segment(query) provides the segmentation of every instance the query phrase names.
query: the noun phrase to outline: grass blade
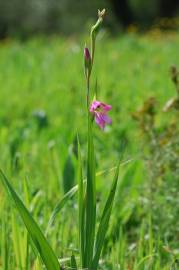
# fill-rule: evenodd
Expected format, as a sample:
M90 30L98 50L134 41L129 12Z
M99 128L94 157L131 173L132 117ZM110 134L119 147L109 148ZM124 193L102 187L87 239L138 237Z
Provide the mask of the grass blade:
M1 178L4 185L12 200L15 204L18 211L35 245L47 269L48 270L58 270L60 269L60 265L56 256L47 241L45 237L41 231L39 227L23 203L14 190L5 176L1 170L0 172Z
M46 231L46 235L47 235L49 230L53 223L56 217L63 207L64 207L68 200L72 198L78 191L78 184L77 184L68 191L57 204L52 212L52 213L49 220ZM104 174L113 172L117 167L118 166L116 166L109 169L104 170L96 173L96 176L100 176ZM133 160L129 160L125 162L119 165L125 165L131 162ZM86 179L83 179L83 187L86 182ZM33 205L35 204L34 202Z
M72 254L71 259L71 270L77 270L77 266L76 259L74 255L75 254Z
M16 265L18 266L19 270L22 270L22 256L20 246L21 248L21 242L22 238L19 236L21 235L19 231L19 229L16 218L15 217L14 213L12 213L12 223L11 221L12 227L12 239L14 248L14 252L16 261Z
M2 219L2 223L1 227L2 225L1 231L2 229L1 240L1 244L2 252L1 250L2 263L1 261L2 265L2 269L4 270L8 270L9 269L8 265L9 259L9 253L8 246L9 248L8 241L9 239L8 238L6 224L6 217L4 214Z
M22 246L23 251L25 260L24 259L23 265L23 269L29 270L30 263L29 258L29 251L30 237L27 230L24 233L24 237L23 242L24 242ZM27 180L25 177L23 183L24 197L25 201L25 205L28 209L30 206L30 195L28 187Z
M80 253L80 257L81 261L80 261L82 269L84 266L84 251L85 241L84 224L84 184L82 170L81 150L80 147L79 138L78 141L78 200L79 218L79 241Z
M87 176L86 197L86 224L85 228L86 232L85 253L85 260L84 267L89 268L91 264L92 260L94 244L95 231L96 215L96 194L95 173L95 164L94 149L93 140L92 125L92 121L90 117L90 115L88 115L88 150L87 171Z
M72 154L70 150L69 152L65 162L63 170L63 187L65 195L74 185L75 175L75 168L73 162L73 152Z
M115 194L118 180L119 172L119 166L118 164L116 171L114 179L111 186L110 192L107 199L103 212L100 222L96 238L94 255L92 263L91 269L95 270L97 269L100 256L105 238L105 237L107 230L111 213L112 208Z
M47 226L46 233L47 234L55 219L57 215L65 205L68 201L70 199L75 195L78 189L78 185L75 186L68 191L57 204L54 209L51 215Z

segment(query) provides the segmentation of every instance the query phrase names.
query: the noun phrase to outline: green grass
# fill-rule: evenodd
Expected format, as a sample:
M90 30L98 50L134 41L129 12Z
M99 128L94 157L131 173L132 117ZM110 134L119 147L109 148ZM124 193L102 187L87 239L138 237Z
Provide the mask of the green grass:
M77 158L77 150L76 134L78 130L81 147L82 162L86 163L86 154L87 128L85 102L85 85L83 65L83 49L84 41L72 39L66 40L59 38L38 38L22 43L15 40L7 40L0 43L0 154L0 168L1 168L39 226L44 234L49 224L46 237L57 257L66 265L75 265L75 258L79 264L79 249L84 248L78 244L78 214L81 218L82 213L78 213L77 202L82 202L82 196L78 199L74 189L67 197L63 197L65 192L79 180L82 194L82 179ZM114 38L110 38L100 35L97 44L95 62L93 73L92 88L98 81L98 93L99 99L112 105L113 109L110 114L114 124L103 133L94 125L94 146L96 154L96 169L98 173L96 177L96 195L99 202L97 206L97 230L103 224L107 225L104 209L114 175L115 169L109 170L117 164L121 142L125 140L127 144L127 149L123 161L133 159L127 164L121 163L118 188L99 267L104 270L131 269L139 270L148 269L177 269L178 247L178 238L172 240L162 235L163 231L155 230L155 225L153 219L153 209L146 208L148 173L145 168L141 146L141 137L136 124L132 119L131 115L149 96L156 96L159 101L158 105L159 111L167 100L175 94L173 86L169 76L169 68L171 64L179 65L179 34L161 34L157 36L150 35L140 36L132 34ZM0 186L0 270L43 269L35 248L17 212L1 184ZM156 199L164 204L163 208L167 207L167 200L160 193ZM97 238L96 245L100 245L103 240L102 229ZM166 120L160 114L157 120L158 125ZM170 232L170 217L166 216L166 223ZM52 251L51 257L57 268L57 263ZM49 252L46 245L43 256ZM92 255L86 251L87 257ZM34 226L34 232L39 230Z

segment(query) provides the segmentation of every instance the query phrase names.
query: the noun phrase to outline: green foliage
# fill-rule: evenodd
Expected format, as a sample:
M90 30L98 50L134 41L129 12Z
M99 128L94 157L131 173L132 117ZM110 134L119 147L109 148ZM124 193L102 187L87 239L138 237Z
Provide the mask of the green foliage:
M79 137L78 139L78 213L79 217L78 215L79 237L79 251L81 255L80 256L80 264L83 266L85 263L84 258L85 260L85 232L84 228L85 218L84 214L85 214L84 210L85 204L84 199L85 201L84 194L84 186L83 175L83 171L82 173L83 168L81 156L81 150L79 141Z
M74 195L78 190L78 186L77 185L75 186L68 191L57 204L53 211L52 212L51 217L50 217L46 231L46 233L47 233L49 229L52 225L57 215L65 205Z
M0 171L1 179L10 196L10 198L15 204L17 209L23 220L24 224L25 224L30 236L32 239L36 248L38 251L47 269L48 270L59 270L60 266L58 260L44 236L37 224L32 217L12 187L7 179L2 172L3 171ZM16 237L18 237L16 224L13 218L13 221L15 232L13 232L13 235L16 236L15 243L17 247L15 250L17 254L17 260L21 259L20 252L19 248L20 248L19 244L20 240ZM18 264L20 268L22 268L22 264L18 261Z
M133 34L124 36L112 40L104 37L102 44L97 44L97 53L93 70L98 78L98 96L105 101L113 105L112 115L113 123L103 134L96 126L93 130L96 156L96 194L97 202L96 229L97 233L101 225L101 217L107 220L102 214L112 183L112 175L119 151L121 140L126 140L127 144L126 160L133 160L125 164L121 163L118 186L109 224L99 263L99 269L107 270L126 269L157 269L167 270L173 267L178 268L177 232L178 212L177 208L178 202L178 178L174 168L176 155L171 155L177 144L173 143L164 147L166 171L165 176L157 180L152 181L155 191L152 198L152 205L149 192L151 166L146 166L146 157L154 162L149 151L150 143L141 133L138 127L131 117L131 113L137 109L148 97L155 96L158 101L156 111L161 111L157 114L156 121L157 135L166 134L168 124L171 118L175 118L175 111L163 113L162 109L167 100L174 96L174 89L168 73L169 66L174 62L178 65L178 35L155 32L140 37ZM77 40L49 39L31 39L26 43L10 40L0 44L0 80L1 88L0 101L2 105L0 109L0 159L1 167L11 180L11 184L23 200L30 213L44 232L50 219L50 224L46 237L58 256L64 267L80 266L80 256L84 240L78 241L78 215L81 222L80 240L84 238L83 227L84 221L83 208L78 209L76 201L77 186L73 186L66 195L63 189L63 171L67 156L67 150L77 129L80 134L80 142L81 146L74 158L78 157L78 162L74 166L76 180L75 184L80 183L80 188L78 204L82 206L86 191L84 167L87 163L86 154L86 120L85 107L82 103L86 92L83 86L83 74L81 56L82 50L80 46L82 42ZM18 263L31 265L32 269L42 270L33 241L26 238L24 227L9 199L1 187L0 192L0 232L0 270L20 269ZM42 128L34 115L34 111L45 111L48 122ZM18 262L16 258L19 247L13 245L18 236L20 247ZM91 83L92 89L95 88L96 78ZM25 243L28 243L28 253L25 247ZM144 146L141 150L141 141ZM79 158L81 152L81 162Z
M75 176L75 171L73 157L73 153L69 152L64 165L63 172L63 183L64 193L66 193L74 186Z
M179 73L176 67L172 66L170 71L172 80L175 86L176 94L174 97L169 99L163 107L161 113L157 108L157 102L155 98L151 97L145 101L142 107L138 111L133 114L134 119L138 121L143 135L143 144L147 145L146 149L147 151L144 157L148 171L148 182L146 185L147 190L146 195L148 199L147 209L153 207L153 220L156 225L156 229L160 228L160 231L164 238L170 239L170 242L175 241L175 236L178 230L178 225L177 217L179 209L178 206L178 192L179 158L179 129L177 123L179 114L179 102L178 104L179 96ZM157 118L161 115L164 121L163 123L157 124ZM165 220L166 218L166 213L171 224L169 232L166 228L170 225ZM164 200L167 200L167 205L164 204Z
M102 250L105 238L106 233L108 228L110 216L111 216L111 212L113 204L115 194L117 186L118 179L119 173L119 164L117 167L115 176L111 186L111 189L106 202L102 215L99 226L96 238L95 244L94 257L92 261L92 269L96 270L98 266L99 262L100 255Z

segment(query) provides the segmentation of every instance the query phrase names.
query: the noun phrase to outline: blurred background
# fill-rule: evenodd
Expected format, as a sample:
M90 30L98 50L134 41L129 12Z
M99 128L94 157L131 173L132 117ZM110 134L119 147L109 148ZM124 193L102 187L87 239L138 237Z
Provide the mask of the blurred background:
M106 26L110 32L114 33L123 30L132 25L136 25L138 29L143 30L147 29L156 24L163 28L178 28L178 20L172 21L166 18L178 17L179 13L179 0L112 0L80 0L76 1L72 0L13 0L8 1L4 0L0 0L0 38L2 39L10 36L14 36L22 38L26 38L29 36L40 33L45 34L52 34L59 33L65 35L74 35L83 32L94 17L96 18L96 10L99 8L106 8L108 13L107 20L105 20Z

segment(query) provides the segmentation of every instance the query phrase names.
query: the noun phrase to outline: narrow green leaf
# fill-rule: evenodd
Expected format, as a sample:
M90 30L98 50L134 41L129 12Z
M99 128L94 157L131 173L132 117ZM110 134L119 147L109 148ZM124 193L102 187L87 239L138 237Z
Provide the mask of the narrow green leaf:
M111 186L110 192L107 199L103 212L100 222L96 238L94 255L91 267L90 269L96 270L98 266L100 256L105 238L105 237L107 230L111 213L112 208L115 194L118 180L119 172L119 166L118 164L116 171L114 179Z
M64 193L66 193L74 186L75 170L73 162L73 158L72 157L73 153L69 150L69 152L64 165L63 172L63 185Z
M137 270L142 269L138 267L141 266L145 261L154 257L154 256L158 257L158 254L156 253L151 254L147 255L141 259L135 268L135 270ZM146 263L145 264L146 266Z
M76 259L74 255L75 254L72 254L71 259L71 268L69 269L73 270L77 270L77 266Z
M16 265L18 266L19 270L22 270L22 259L21 248L21 244L20 246L21 241L19 229L15 216L14 212L13 214L12 212L12 222L11 220L12 226L12 238L14 250L15 257L16 261Z
M55 219L58 214L63 208L68 201L70 199L77 193L78 189L78 184L77 184L67 192L57 204L52 212L52 213L49 220L46 231L46 233L47 235L50 228L54 222ZM104 170L96 173L96 176L100 176L107 173L110 173L116 169L117 168L116 166L109 169ZM132 161L133 160L129 160L125 162L119 165L125 165ZM86 179L83 179L83 186L86 183ZM32 204L35 205L35 202ZM39 194L40 196L40 193Z
M60 265L57 258L42 232L37 224L29 212L26 208L23 203L14 190L5 176L1 170L0 172L2 181L6 189L9 194L11 199L13 200L20 215L36 247L47 269L48 270L58 270L60 269Z
M92 122L91 117L92 116L88 115L88 150L87 171L87 177L86 198L86 224L85 228L86 232L85 253L85 262L84 267L89 268L90 265L92 261L93 252L94 244L95 231L96 215L96 193L95 172L95 163L94 148L93 141Z
M95 88L94 92L94 96L93 100L98 100L98 82L96 77Z
M57 204L54 209L52 213L47 226L46 233L47 234L55 219L57 215L65 205L68 201L70 199L75 195L78 189L78 185L75 186L67 192Z
M23 264L23 267L27 270L29 269L30 262L29 257L29 253L30 239L29 239L30 237L28 233L28 231L26 231L24 237L24 246L22 246L22 247L24 251L25 257L24 255L25 260ZM28 187L27 179L25 178L24 177L23 186L25 201L25 205L28 209L30 206L30 195Z
M33 267L32 269L35 270L41 270L41 262L39 257L37 257L34 262Z
M3 270L7 270L9 269L8 264L9 258L8 241L8 239L6 227L6 216L4 215L2 219L2 226L1 231L2 229L1 239L1 243L2 251L1 255L2 261L2 268Z
M77 138L78 142L78 200L79 218L79 238L80 256L80 260L81 258L80 264L81 262L81 267L84 267L84 250L85 242L84 225L85 225L84 220L84 185L83 180L82 167L81 152L80 147L79 138Z

